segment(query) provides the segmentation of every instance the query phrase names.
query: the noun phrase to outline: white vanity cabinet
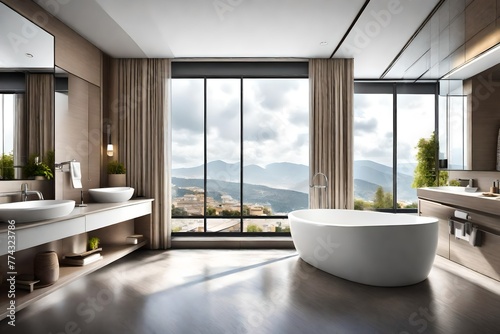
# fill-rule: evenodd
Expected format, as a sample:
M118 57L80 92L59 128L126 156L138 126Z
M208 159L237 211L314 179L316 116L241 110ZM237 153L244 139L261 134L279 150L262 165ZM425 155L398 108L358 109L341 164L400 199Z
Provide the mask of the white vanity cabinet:
M29 223L17 224L13 230L15 237L16 252L14 254L14 261L21 260L22 256L17 257L16 254L28 253L37 247L48 243L57 245L65 240L70 240L79 243L78 247L85 247L88 234L97 235L101 240L103 259L85 266L60 266L60 273L58 281L54 284L48 287L37 289L30 293L16 288L16 312L63 286L75 280L115 261L147 244L150 237L152 204L152 199L134 199L123 203L89 203L87 207L76 207L70 215L52 220ZM8 234L8 223L0 223L0 259L6 263L0 264L1 269L7 268L8 249ZM5 282L7 271L3 273L4 281L0 288L0 320L7 316L7 308L10 302L8 298L9 285ZM126 234L143 234L146 240L133 245L125 243ZM59 258L63 255L60 250L64 247L59 247ZM22 263L16 263L16 267L21 267Z

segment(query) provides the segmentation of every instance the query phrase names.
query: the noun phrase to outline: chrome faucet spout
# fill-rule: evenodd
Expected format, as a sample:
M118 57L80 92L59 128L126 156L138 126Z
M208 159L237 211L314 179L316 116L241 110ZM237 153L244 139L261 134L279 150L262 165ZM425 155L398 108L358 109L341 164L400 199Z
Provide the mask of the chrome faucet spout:
M328 188L328 178L324 173L318 172L311 178L310 187L311 188L315 187L318 188ZM314 184L314 181L317 176L323 176L325 182L324 185L319 184L319 185Z
M21 201L27 201L30 194L31 195L37 195L39 200L44 200L43 194L40 191L36 190L28 190L28 185L27 183L23 183L21 186Z
M328 183L328 178L324 173L318 172L313 175L313 176L310 183L310 188L315 189L313 190L320 189L319 194L318 192L319 200L319 208L323 207L325 208L329 208L329 204ZM324 180L323 184L321 181L317 184L315 184L315 180L317 176L322 176ZM323 198L323 192L325 192L325 197L326 203L324 203Z

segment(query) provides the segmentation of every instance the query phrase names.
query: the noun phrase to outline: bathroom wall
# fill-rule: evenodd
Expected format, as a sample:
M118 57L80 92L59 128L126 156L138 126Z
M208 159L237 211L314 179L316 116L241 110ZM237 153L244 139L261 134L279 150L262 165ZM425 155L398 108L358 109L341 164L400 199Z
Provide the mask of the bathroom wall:
M11 8L35 23L53 35L55 40L55 65L68 73L69 82L68 103L68 109L61 112L56 111L55 140L55 155L56 163L75 159L81 162L82 170L82 181L85 198L88 202L88 196L85 191L91 188L100 186L103 151L102 146L103 135L102 126L102 62L103 54L100 50L32 1L0 0ZM48 198L80 200L80 189L73 189L69 177L69 173L56 172L54 188ZM57 11L59 6L64 6L63 2L54 1L55 10Z

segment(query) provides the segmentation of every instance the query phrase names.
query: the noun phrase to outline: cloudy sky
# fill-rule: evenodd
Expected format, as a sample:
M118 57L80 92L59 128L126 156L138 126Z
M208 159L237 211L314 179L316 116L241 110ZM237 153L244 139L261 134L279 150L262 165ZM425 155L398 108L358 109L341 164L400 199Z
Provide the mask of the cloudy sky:
M391 94L355 94L354 111L354 160L371 160L392 167L393 135L393 99ZM434 118L435 106L434 95L400 95L398 97L398 117L397 121L398 135L398 164L416 163L416 146L420 138L428 138L434 130Z
M245 79L243 83L244 133L244 165L255 164L263 167L273 162L289 162L308 165L309 126L308 122L309 96L307 79ZM207 143L208 161L221 160L234 163L239 161L240 149L240 79L207 79ZM173 85L173 168L198 166L203 164L203 79L175 79ZM357 94L355 98L354 137L354 160L371 160L392 167L393 130L392 107L392 95L372 94ZM434 95L398 95L398 164L416 163L416 146L420 138L429 137L434 129Z
M270 163L287 162L308 165L308 104L308 79L245 79L243 83L244 137L244 165L256 164L263 167ZM240 152L240 79L207 79L207 161L222 160L229 163L239 162ZM172 89L174 98L172 102L173 114L172 118L173 168L198 166L203 164L203 79L174 79Z

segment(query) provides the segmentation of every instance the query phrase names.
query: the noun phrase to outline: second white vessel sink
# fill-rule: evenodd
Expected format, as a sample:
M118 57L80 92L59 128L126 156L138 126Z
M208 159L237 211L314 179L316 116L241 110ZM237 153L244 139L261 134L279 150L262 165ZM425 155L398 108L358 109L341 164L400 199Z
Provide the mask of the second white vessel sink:
M72 212L75 206L75 201L71 200L32 200L34 201L29 201L6 203L0 204L0 221L7 222L13 220L17 223L24 223L59 218L67 215Z
M89 193L93 200L97 202L104 203L111 203L126 202L132 197L134 192L134 188L128 187L108 187L106 188L99 188L89 189Z

